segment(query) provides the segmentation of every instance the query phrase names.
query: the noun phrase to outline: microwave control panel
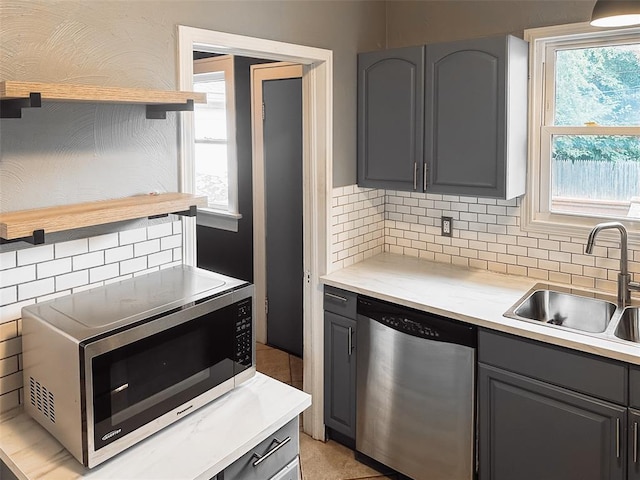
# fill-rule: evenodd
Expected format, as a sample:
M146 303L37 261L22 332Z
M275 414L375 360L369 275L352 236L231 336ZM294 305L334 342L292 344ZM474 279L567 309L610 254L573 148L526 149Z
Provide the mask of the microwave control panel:
M252 323L251 298L248 298L238 303L236 326L236 362L237 362L245 366L250 366L252 362Z

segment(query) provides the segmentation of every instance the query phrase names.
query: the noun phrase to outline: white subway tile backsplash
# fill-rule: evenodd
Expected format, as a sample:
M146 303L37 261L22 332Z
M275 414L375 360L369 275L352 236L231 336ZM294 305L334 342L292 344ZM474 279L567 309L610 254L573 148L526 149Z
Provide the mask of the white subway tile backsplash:
M149 255L148 258L148 267L155 267L164 264L169 263L173 261L173 254L172 250L163 251Z
M173 234L173 223L163 223L162 224L152 225L147 228L147 238L152 239L169 236Z
M160 246L161 250L165 250L182 247L182 236L178 234L179 235L173 235L161 238L161 244Z
M88 252L88 239L79 239L55 244L55 258L59 258L82 254Z
M0 272L0 288L25 283L31 281L36 280L36 265L28 265L26 266L18 267Z
M144 242L136 243L134 246L134 257L139 257L151 254L160 251L160 239L153 239Z
M116 247L119 245L119 236L117 232L113 233L90 238L88 240L89 251L105 250L106 249Z
M134 248L132 244L110 249L104 251L105 259L105 263L108 264L118 262L124 260L133 258L134 254Z
M124 275L144 270L147 268L147 257L145 256L144 256L120 262L120 269L121 275Z
M138 229L127 230L119 232L120 245L130 244L139 242L147 240L147 228L136 228Z
M104 251L98 251L76 256L73 257L72 262L74 271L95 267L104 264Z
M89 282L88 270L81 270L55 277L55 282L56 290L60 291L74 288L79 286L88 284Z
M72 259L69 257L65 258L62 258L55 260L40 263L36 265L36 271L38 279L60 275L66 273L71 272L72 268Z
M54 259L54 249L53 245L43 245L41 246L28 248L17 252L17 265L20 266L38 263Z
M18 285L18 301L21 301L49 294L55 291L55 285L54 278L47 278L45 279L39 280Z
M91 284L119 276L120 272L120 267L119 263L111 263L109 264L89 269L89 283Z
M3 270L17 267L17 252L13 251L11 252L6 252L0 253L0 270Z
M0 307L8 304L17 302L17 286L11 286L4 288L0 289Z

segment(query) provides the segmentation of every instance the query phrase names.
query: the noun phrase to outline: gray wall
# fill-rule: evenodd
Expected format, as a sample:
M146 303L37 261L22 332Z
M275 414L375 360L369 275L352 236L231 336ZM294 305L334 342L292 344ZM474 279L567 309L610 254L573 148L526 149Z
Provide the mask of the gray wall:
M385 32L385 2L337 1L202 1L157 0L102 1L2 0L0 4L0 80L12 80L96 84L100 85L145 88L175 89L177 79L176 28L178 24L329 49L334 51L334 186L353 184L356 178L356 52L383 48ZM153 191L175 191L178 185L177 123L175 114L169 112L167 121L144 120L144 108L139 106L70 104L47 104L38 111L26 111L22 120L0 119L0 208L1 212L125 196Z
M389 48L423 44L503 34L513 34L522 38L524 29L546 26L588 21L596 0L496 0L486 1L482 0L414 1L390 0L387 4L387 42Z

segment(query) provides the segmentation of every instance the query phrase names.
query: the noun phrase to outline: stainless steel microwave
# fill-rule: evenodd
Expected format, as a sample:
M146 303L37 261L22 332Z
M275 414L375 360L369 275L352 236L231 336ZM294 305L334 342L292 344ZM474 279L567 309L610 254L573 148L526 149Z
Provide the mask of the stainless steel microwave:
M255 375L255 331L253 319L253 286L242 281L185 265L181 265L23 308L24 409L67 448L72 455L87 467L93 467L194 411Z

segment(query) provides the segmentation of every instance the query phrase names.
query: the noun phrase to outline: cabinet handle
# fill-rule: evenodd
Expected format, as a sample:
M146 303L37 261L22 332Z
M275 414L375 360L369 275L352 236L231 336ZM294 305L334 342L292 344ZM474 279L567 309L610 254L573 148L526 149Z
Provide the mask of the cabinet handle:
M416 190L417 190L417 181L418 163L414 161L413 183L413 189Z
M282 441L280 441L275 437L271 444L276 444L276 446L268 451L267 453L262 456L254 452L251 458L258 458L254 463L253 461L253 466L256 467L265 460L269 457L275 453L281 448L291 441L291 437L289 436Z
M638 462L638 444L639 440L638 433L638 422L634 422L633 430L633 434L634 438L633 441L633 462L636 463Z
M348 355L351 356L353 351L353 342L352 338L353 334L353 329L352 327L348 327Z
M338 300L342 302L347 303L348 301L348 299L344 297L334 294L327 292L325 292L325 296L330 298Z
M428 169L427 164L425 161L423 164L423 189L426 193L427 187Z
M616 454L617 458L620 458L620 420L618 417L616 420Z

